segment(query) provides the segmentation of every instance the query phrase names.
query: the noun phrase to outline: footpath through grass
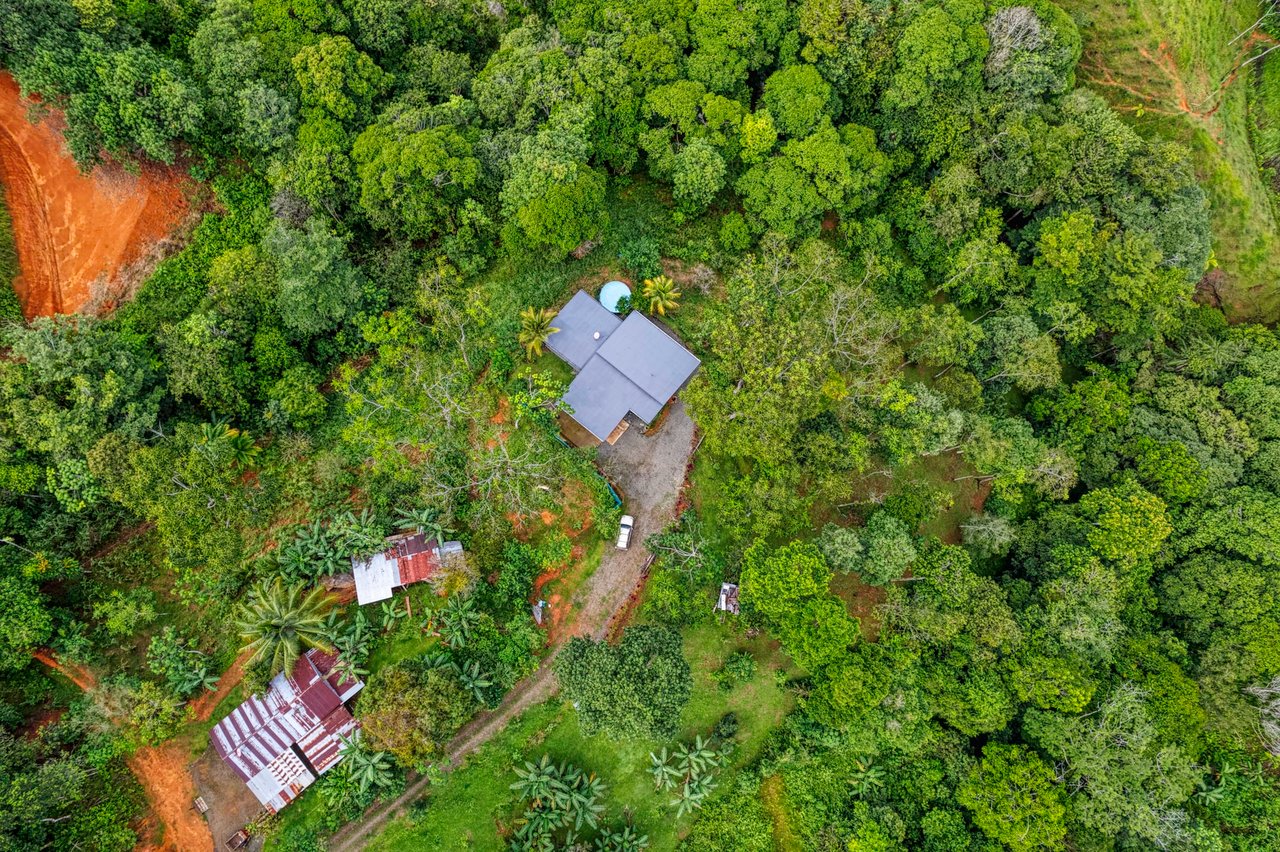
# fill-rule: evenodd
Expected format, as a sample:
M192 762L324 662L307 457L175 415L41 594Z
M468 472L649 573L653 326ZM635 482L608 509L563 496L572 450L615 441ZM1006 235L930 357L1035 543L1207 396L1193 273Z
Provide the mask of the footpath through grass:
M600 776L608 787L606 802L608 819L619 823L626 808L637 828L648 834L653 852L675 849L692 817L677 820L666 793L656 794L648 770L650 752L673 743L647 740L619 741L603 735L585 736L579 728L573 709L557 699L528 710L467 761L464 767L452 773L366 847L371 852L406 852L429 849L499 852L507 847L503 835L520 815L524 806L510 786L515 779L514 767L548 753L555 759L568 761ZM757 756L769 732L792 708L793 696L783 685L788 674L786 659L766 638L747 639L726 625L705 625L685 630L685 653L693 669L695 689L682 717L681 740L705 733L728 711L736 714L740 724L730 766L721 772L720 791L729 788L734 774ZM755 677L727 691L720 688L713 676L728 655L737 650L749 650L758 662Z

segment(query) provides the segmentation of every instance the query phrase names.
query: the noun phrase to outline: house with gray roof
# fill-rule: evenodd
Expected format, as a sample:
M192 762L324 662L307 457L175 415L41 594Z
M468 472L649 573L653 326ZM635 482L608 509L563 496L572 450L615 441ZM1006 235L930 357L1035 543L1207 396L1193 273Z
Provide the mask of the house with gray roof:
M563 399L572 410L571 418L597 441L615 441L624 429L628 413L648 425L694 373L701 362L663 328L638 311L633 311L622 320L584 291L577 292L551 323L558 330L548 337L546 347L569 364L577 373Z

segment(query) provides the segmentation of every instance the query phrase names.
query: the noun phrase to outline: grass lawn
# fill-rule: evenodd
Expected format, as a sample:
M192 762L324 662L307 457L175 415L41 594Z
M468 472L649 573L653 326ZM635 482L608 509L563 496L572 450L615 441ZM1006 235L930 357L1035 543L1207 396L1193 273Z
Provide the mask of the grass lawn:
M264 852L291 852L281 840L281 835L285 829L298 827L317 834L325 834L324 818L328 807L321 796L313 788L307 791L278 814L276 825L279 831L267 836L264 845Z
M626 807L636 826L649 835L653 852L674 849L691 818L676 819L666 802L668 794L655 795L647 769L649 752L672 743L645 740L619 741L600 734L589 738L579 730L576 714L564 703L555 700L534 708L513 723L469 760L465 767L447 776L412 813L396 820L366 848L375 852L396 852L427 849L503 850L506 846L498 831L508 829L523 809L509 785L514 781L513 767L524 760L538 760L545 752L598 774L608 786L606 798L608 820L619 822ZM685 630L685 653L694 671L694 691L682 717L681 740L706 732L727 712L737 713L740 724L729 775L757 757L767 735L791 709L794 697L779 682L790 674L789 664L773 643L762 637L748 640L727 626L707 625ZM750 650L758 662L756 677L728 692L720 689L712 676L728 654L740 649ZM721 787L731 782L724 774Z
M1230 317L1275 320L1280 313L1280 289L1275 286L1273 271L1280 261L1280 241L1272 193L1258 167L1249 133L1248 88L1254 79L1248 68L1233 77L1232 70L1258 47L1244 48L1245 39L1231 41L1259 17L1260 2L1251 0L1059 0L1080 24L1086 50L1078 71L1078 82L1102 93L1145 134L1181 141L1191 148L1197 174L1209 197L1214 253L1226 278L1218 284L1224 308Z

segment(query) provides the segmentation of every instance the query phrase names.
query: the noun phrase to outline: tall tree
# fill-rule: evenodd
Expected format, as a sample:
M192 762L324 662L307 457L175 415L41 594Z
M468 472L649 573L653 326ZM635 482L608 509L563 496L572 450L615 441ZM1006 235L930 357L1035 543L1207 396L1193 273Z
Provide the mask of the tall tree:
M654 626L640 626L627 629L617 646L575 636L556 659L556 672L566 699L575 704L581 728L589 735L599 732L622 738L671 738L678 729L681 711L689 698L692 687L690 667L684 657L680 633Z

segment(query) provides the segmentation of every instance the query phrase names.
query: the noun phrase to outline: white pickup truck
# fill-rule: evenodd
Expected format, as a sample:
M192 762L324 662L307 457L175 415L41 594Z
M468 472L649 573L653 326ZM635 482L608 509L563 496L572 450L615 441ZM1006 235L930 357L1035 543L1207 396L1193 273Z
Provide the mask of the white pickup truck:
M620 520L620 528L616 544L617 549L624 550L628 548L634 524L634 518L630 515L624 515Z

